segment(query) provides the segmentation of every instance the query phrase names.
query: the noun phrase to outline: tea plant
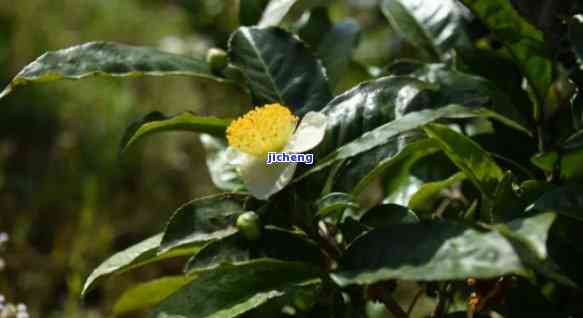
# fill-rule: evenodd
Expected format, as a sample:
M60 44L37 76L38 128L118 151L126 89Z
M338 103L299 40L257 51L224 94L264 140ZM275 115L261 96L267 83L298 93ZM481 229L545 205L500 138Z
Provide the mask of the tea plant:
M423 315L434 317L572 317L583 312L580 304L583 250L576 240L583 227L583 115L580 89L583 82L583 7L578 1L434 0L379 0L377 11L386 18L385 23L411 52L386 52L391 62L381 67L356 61L353 53L365 31L353 20L338 20L333 1L271 0L263 10L263 1L238 1L242 25L231 34L226 51L212 48L206 57L181 56L150 48L95 41L46 54L24 68L3 92L2 97L23 84L98 76L122 77L184 75L236 86L250 95L256 108L236 119L215 118L186 112L170 116L154 111L128 127L120 146L122 154L144 137L166 131L188 131L197 133L206 151L210 177L221 193L196 199L177 208L160 233L110 257L91 273L85 283L84 294L106 277L176 257L188 257L182 274L146 282L124 293L114 309L117 314L152 307L152 317L365 317L371 314L371 304L380 303L395 317L411 317L419 297L433 299L434 308ZM265 164L268 153L285 151L291 154L314 153L315 164L289 163ZM395 290L406 281L415 281L419 290L409 305L395 300Z

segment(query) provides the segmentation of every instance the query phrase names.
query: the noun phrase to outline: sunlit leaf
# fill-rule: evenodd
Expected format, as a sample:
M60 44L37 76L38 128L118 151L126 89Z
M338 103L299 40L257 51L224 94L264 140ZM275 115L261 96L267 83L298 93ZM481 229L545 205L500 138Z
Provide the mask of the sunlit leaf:
M259 259L236 265L224 265L208 272L200 272L197 278L164 301L155 312L153 317L162 318L203 318L222 318L237 317L269 302L289 295L293 295L294 289L303 288L314 289L317 285L304 283L315 278L319 275L313 268L302 263L286 262L268 259Z
M206 62L202 59L163 52L153 48L131 46L110 42L91 42L56 51L46 53L24 68L11 82L0 95L0 99L9 94L15 87L32 83L39 83L65 79L71 79L75 80L95 76L109 76L120 77L180 75L200 77L220 81L225 81L225 79L218 77L212 73Z
M124 151L140 140L147 136L161 132L174 131L186 131L209 134L215 136L224 137L226 129L230 121L214 117L202 116L197 116L190 112L186 112L172 116L166 116L159 112L152 112L145 116L140 120L129 125L125 132L121 142L120 149Z
M110 257L96 268L92 272L85 281L83 288L82 295L85 295L97 282L114 274L119 274L134 268L169 258L181 256L188 256L194 254L200 249L201 245L185 245L179 248L167 250L165 253L157 253L162 239L162 234L158 234L115 254Z

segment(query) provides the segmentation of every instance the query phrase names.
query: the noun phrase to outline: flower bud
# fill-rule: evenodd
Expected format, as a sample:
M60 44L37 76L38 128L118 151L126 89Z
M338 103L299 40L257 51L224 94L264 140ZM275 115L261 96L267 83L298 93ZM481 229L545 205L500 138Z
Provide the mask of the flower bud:
M237 218L236 225L240 232L246 239L251 240L256 240L260 237L261 233L261 223L259 217L255 212L250 211L242 214Z
M224 50L216 48L212 48L210 49L209 49L206 56L206 60L210 67L213 72L220 72L227 67L228 63L228 58L227 54Z

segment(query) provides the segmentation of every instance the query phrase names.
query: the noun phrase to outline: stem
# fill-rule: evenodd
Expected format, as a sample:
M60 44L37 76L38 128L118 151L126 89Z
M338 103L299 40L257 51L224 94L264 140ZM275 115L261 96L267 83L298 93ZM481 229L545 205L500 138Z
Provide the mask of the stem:
M409 307L407 311L407 316L410 316L418 300L420 299L424 292L424 288L420 288L415 295L412 301L409 306Z
M399 318L408 318L408 313L405 312L401 307L392 297L389 293L384 293L381 299L382 303L386 306L385 307L394 317Z

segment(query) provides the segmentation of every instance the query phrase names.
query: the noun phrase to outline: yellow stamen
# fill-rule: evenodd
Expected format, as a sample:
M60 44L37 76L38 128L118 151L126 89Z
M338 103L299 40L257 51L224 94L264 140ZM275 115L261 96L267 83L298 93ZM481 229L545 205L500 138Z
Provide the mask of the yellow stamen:
M229 145L237 149L242 152L259 157L264 156L269 152L276 152L282 150L289 140L299 119L293 115L288 108L276 103L256 108L231 123L226 132Z

